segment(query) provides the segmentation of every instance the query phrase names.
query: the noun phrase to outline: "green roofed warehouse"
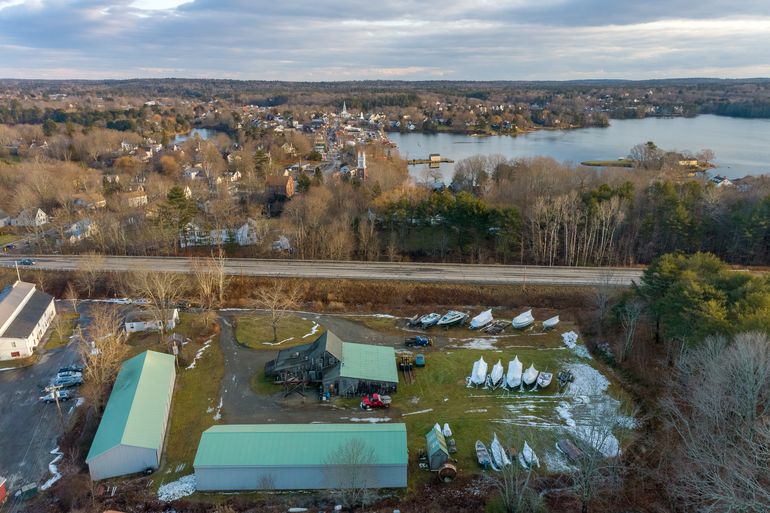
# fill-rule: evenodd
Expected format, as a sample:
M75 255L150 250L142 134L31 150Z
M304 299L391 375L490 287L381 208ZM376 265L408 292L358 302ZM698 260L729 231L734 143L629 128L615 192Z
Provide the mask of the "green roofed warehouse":
M123 363L114 385L102 418L86 460L92 479L97 480L144 471L148 468L158 469L162 451L172 399L176 373L174 356L152 351L145 351Z
M194 462L197 489L203 491L273 489L277 490L341 488L352 487L349 480L356 480L356 487L381 488L407 487L407 470L408 458L405 424L267 424L262 425L220 425L211 427L203 433Z

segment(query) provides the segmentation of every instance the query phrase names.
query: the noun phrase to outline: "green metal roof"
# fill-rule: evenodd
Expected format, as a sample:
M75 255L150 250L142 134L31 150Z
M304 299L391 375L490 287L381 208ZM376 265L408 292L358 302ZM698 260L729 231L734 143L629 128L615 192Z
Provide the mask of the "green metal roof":
M146 351L125 361L117 377L87 458L87 462L118 445L126 445L156 449L160 447L165 427L166 399L175 378L175 361L173 355L150 351Z
M426 441L427 451L430 456L439 451L444 453L449 454L445 437L441 431L434 426L434 428L426 434Z
M211 427L203 433L194 462L194 467L286 466L312 466L328 464L332 454L351 440L359 439L373 451L373 463L379 465L406 465L408 461L406 432L405 423L388 424L271 424L249 425L219 425Z
M391 347L342 342L342 361L340 372L340 377L398 383L398 372L395 357L395 349Z

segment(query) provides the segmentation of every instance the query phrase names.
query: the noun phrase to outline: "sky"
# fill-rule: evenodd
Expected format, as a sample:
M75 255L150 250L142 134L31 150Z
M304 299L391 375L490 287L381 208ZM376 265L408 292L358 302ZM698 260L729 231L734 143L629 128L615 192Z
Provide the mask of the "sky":
M694 77L744 78L770 76L770 0L385 0L373 3L354 0L81 0L0 0L0 78L97 79L168 77L316 81L382 79L425 80L513 80L632 79Z

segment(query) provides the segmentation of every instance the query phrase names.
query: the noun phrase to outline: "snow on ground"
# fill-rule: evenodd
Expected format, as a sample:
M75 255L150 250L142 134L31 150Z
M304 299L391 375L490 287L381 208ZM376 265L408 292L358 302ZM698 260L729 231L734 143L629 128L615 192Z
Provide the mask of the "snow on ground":
M574 381L570 383L567 389L567 393L574 396L580 396L604 393L606 392L610 384L609 380L592 366L582 363L571 363L564 366L574 375Z
M575 470L575 467L570 464L561 452L554 448L554 449L545 452L542 458L549 472L571 472Z
M168 502L173 501L192 494L196 491L196 480L195 475L189 475L183 477L176 481L162 485L158 491L158 498L163 501Z
M269 342L263 342L263 345L273 346L277 346L294 339L294 337L289 337L289 338L282 340L278 342L273 343Z
M55 455L55 457L49 464L49 472L53 475L45 483L40 486L40 490L46 490L49 488L61 478L61 474L59 473L57 464L63 457L63 453L60 451L58 446L49 453Z
M392 420L387 417L373 417L363 418L351 417L349 420L352 422L363 422L374 423L389 422Z
M403 415L401 416L407 416L412 415L426 413L431 412L434 410L431 408L428 409L411 412L401 414Z
M392 315L388 314L373 314L372 317L379 318L395 319L396 317Z
M476 338L472 339L460 340L466 343L458 346L450 346L455 347L467 349L484 350L493 350L497 349L495 345L497 339L483 338Z
M195 368L197 360L202 357L202 356L205 351L210 345L212 343L213 337L206 340L204 344L196 353L193 360L189 366L188 365L187 369L191 369Z
M85 401L86 400L82 397L78 397L74 405L71 406L68 412L68 414L70 414L77 408L83 405Z
M569 331L562 334L562 338L564 345L570 349L578 356L582 358L591 359L591 357L587 349L584 345L577 343L579 337L577 333L573 331Z
M474 409L466 410L465 413L484 413L488 412L488 409L486 408L477 408L479 409Z
M312 327L310 332L306 334L301 338L306 338L310 337L316 334L320 328L320 325L314 321L314 325Z
M224 398L220 397L220 401L216 409L216 412L213 417L213 420L217 421L221 419L222 418L221 411L221 410L223 406L223 399Z

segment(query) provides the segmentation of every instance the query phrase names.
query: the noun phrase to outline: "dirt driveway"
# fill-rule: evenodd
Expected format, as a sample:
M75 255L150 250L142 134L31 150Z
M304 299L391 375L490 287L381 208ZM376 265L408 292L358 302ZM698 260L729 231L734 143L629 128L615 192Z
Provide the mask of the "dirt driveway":
M237 343L234 333L234 317L238 315L248 315L248 312L222 312L220 318L221 334L220 338L225 362L225 372L221 389L223 419L229 424L244 423L288 423L333 422L366 421L371 418L401 416L397 408L368 412L363 411L357 407L345 407L338 405L338 401L324 403L319 401L317 390L307 389L304 396L294 393L285 398L281 387L276 387L276 394L260 395L253 392L249 384L256 374L262 371L266 362L274 358L278 351L250 349ZM403 337L382 334L358 323L337 315L306 313L302 317L318 322L344 340L397 347L403 343Z

